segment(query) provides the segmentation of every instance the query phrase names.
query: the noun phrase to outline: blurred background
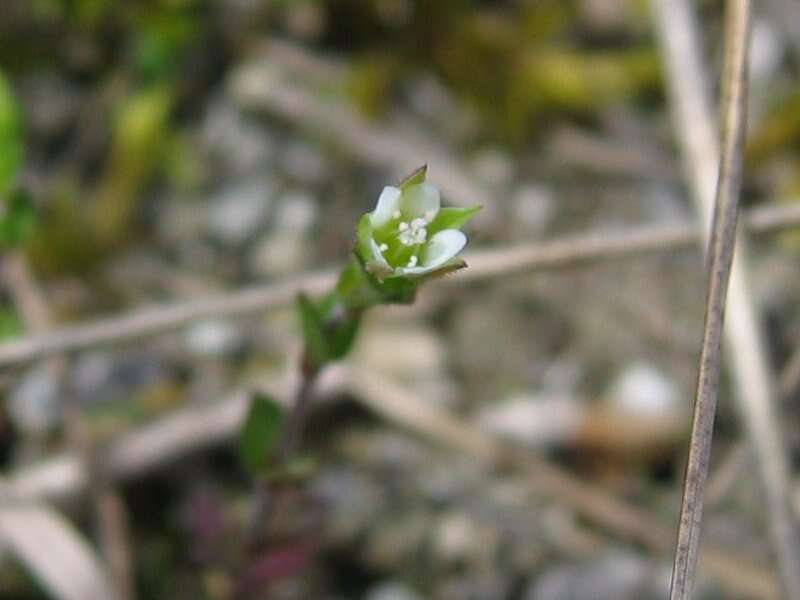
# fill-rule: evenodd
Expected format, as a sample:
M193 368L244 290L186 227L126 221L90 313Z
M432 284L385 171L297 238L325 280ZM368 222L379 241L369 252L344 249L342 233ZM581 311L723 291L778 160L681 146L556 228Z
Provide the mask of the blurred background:
M173 598L581 600L666 598L704 311L703 265L691 171L681 148L697 125L673 119L665 33L681 26L668 1L622 0L4 0L0 5L0 240L3 250L0 289L0 598ZM381 190L424 162L446 205L485 205L468 229L471 269L425 286L413 307L380 308L369 315L352 358L324 375L302 447L303 465L266 520L252 521L253 477L240 460L239 429L250 399L268 392L288 403L296 380L300 345L293 297L301 288L319 294L348 257L358 216L372 208ZM797 396L800 379L800 278L798 218L800 115L800 7L789 0L757 2L752 31L750 121L743 205L752 230L747 289L754 300L765 344L726 352L753 352L770 367L792 467L799 457ZM697 592L700 598L775 598L778 582L763 495L734 393L741 383L728 372L720 400ZM696 56L707 94L715 98L722 54L722 1L688 2L700 38ZM793 512L800 509L796 467L788 492ZM255 526L268 543L252 552L246 542Z

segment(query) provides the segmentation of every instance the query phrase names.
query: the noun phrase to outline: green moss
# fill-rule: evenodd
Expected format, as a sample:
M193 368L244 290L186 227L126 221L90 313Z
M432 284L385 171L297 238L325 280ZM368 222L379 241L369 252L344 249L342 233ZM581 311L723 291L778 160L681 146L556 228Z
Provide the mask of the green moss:
M752 166L756 166L778 153L785 151L787 147L796 146L800 140L800 91L796 91L782 98L776 100L773 107L756 125L750 133L746 149L746 156L748 163Z
M26 245L26 252L36 270L45 273L81 273L95 266L104 255L87 216L87 207L80 191L74 182L63 182L53 190L44 203L45 209L40 217L40 222L31 238Z
M22 164L24 147L20 110L10 84L6 78L0 72L0 202L5 201L14 184L17 172Z
M119 242L129 231L137 206L139 195L144 185L148 183L161 162L166 142L169 138L168 121L174 97L171 86L161 85L141 91L126 99L120 108L114 127L112 146L109 160L97 188L91 211L91 224L97 238L105 247Z
M391 93L399 77L401 66L398 58L388 54L370 54L356 61L351 70L345 87L347 94L359 110L368 117L375 118L384 115L388 108L391 100Z

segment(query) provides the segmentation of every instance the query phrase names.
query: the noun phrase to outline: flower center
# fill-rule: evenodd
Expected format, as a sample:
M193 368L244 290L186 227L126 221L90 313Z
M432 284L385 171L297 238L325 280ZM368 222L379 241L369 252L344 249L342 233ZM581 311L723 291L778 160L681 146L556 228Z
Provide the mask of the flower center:
M423 218L415 218L409 223L405 222L401 222L398 227L399 232L398 237L401 243L406 246L411 246L425 243L427 240L427 228L428 222Z

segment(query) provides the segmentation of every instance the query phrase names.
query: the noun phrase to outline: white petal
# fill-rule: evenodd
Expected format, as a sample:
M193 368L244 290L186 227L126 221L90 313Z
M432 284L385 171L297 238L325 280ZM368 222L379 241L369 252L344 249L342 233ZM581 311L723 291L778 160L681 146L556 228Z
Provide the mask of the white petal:
M432 271L438 268L456 256L466 245L467 239L464 233L455 229L447 229L439 232L432 236L425 253L425 258L423 262L420 266L403 268L402 272L406 274L420 274Z
M431 220L439 210L440 206L440 197L439 190L434 186L428 183L421 183L409 187L403 192L400 204L404 217L408 219L419 218L425 219L427 214L432 214Z
M380 247L374 239L370 239L370 242L372 253L374 260L390 268L390 267L383 254Z
M374 228L378 228L390 221L394 212L399 209L399 203L402 193L398 188L391 186L387 186L383 190L380 196L376 207L370 216L371 223Z

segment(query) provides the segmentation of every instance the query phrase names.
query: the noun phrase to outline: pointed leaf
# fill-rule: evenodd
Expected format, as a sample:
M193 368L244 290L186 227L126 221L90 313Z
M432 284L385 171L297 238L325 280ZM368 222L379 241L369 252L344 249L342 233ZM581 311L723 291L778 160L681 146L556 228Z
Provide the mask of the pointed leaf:
M240 434L239 445L239 455L243 466L253 474L260 474L268 464L271 452L275 449L284 420L284 413L282 407L271 397L264 395L257 395L252 398L248 413Z

